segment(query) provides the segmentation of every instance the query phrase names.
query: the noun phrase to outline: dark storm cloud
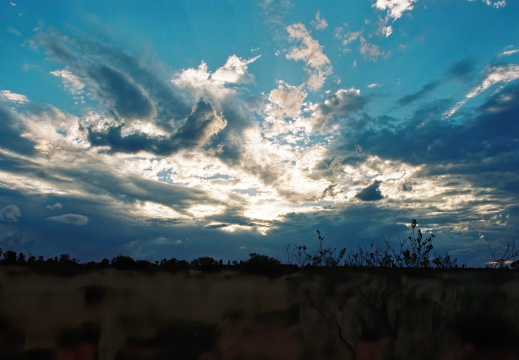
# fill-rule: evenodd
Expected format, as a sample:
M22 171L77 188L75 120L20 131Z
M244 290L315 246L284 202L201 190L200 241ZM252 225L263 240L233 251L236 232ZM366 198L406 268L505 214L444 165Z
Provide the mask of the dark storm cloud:
M375 181L370 185L363 189L358 193L357 193L355 197L361 200L366 201L377 201L383 199L382 193L379 189L380 181Z
M417 100L423 99L425 97L434 90L442 83L438 81L434 81L425 85L418 91L412 94L407 95L399 99L397 102L398 105L404 106L408 105Z
M225 127L227 122L218 115L209 102L201 99L195 106L192 112L187 118L184 124L177 133L170 136L151 136L142 132L138 132L124 136L122 134L122 129L124 125L117 125L109 127L105 130L101 131L95 130L93 126L88 128L88 139L92 146L109 146L111 152L136 153L140 151L144 151L163 156L170 155L182 149L187 149L199 147L211 141L212 137Z
M31 155L35 153L34 144L32 141L20 136L23 132L23 125L22 121L17 114L14 113L10 110L0 105L0 148L1 148L21 154L26 155Z
M97 95L104 102L108 102L107 107L112 109L122 118L130 119L149 118L153 113L154 107L151 101L141 88L128 76L117 70L108 66L101 65L92 68L88 70L88 76L98 84Z

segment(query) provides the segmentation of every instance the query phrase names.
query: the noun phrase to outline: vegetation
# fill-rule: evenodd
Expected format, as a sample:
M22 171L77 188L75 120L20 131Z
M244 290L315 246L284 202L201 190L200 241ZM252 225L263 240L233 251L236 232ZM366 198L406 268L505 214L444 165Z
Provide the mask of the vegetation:
M110 260L106 258L98 262L81 263L79 259L71 258L68 253L46 259L42 256L27 255L8 250L4 252L0 248L0 265L16 265L30 268L41 273L51 273L68 276L86 272L112 268L124 271L138 271L150 274L159 271L174 272L192 270L207 272L215 272L225 270L235 270L245 273L260 273L270 276L277 276L296 271L300 269L349 268L414 269L445 269L458 268L457 259L451 257L448 253L440 254L435 252L433 244L434 234L425 236L420 229L416 229L417 222L414 218L411 222L411 234L396 245L384 238L378 243L373 241L369 244L359 244L356 248L348 250L344 248L340 250L324 246L324 236L317 230L318 249L312 253L306 245L286 245L287 260L283 265L279 259L255 253L249 253L250 259L243 261L227 261L226 265L222 260L217 260L210 257L200 257L189 262L174 258L151 262L144 260L136 260L131 257L120 255ZM485 238L492 260L487 267L519 269L519 249L516 243L519 236L514 236L511 240L500 243L491 242Z
M457 259L452 259L448 253L442 254L433 253L433 246L432 242L435 236L433 233L429 237L425 237L419 228L415 233L417 222L414 218L411 222L411 233L409 237L400 241L398 249L383 237L383 244L378 244L373 241L369 246L363 245L358 245L357 251L348 251L344 248L337 253L337 248L323 248L324 239L318 229L317 232L319 244L319 248L315 254L308 253L306 245L293 247L290 245L286 245L288 262L290 264L294 263L300 267L317 266L333 267L342 265L346 267L389 268L453 268L457 267Z

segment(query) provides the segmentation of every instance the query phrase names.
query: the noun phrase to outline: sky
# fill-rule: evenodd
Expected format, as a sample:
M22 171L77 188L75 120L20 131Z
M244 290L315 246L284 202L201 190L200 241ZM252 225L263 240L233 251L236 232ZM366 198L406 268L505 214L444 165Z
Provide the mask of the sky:
M247 259L252 251L287 261L286 244L295 244L317 249L317 228L325 238L325 246L354 250L358 244L386 239L395 244L409 236L411 218L425 234L435 233L434 250L451 254L471 266L482 266L491 259L484 240L501 241L511 239L519 230L519 2L510 0L333 0L320 2L287 0L83 1L0 0L0 249L48 257L66 253L85 262L123 255L152 261L173 258L189 260L204 256L227 260Z

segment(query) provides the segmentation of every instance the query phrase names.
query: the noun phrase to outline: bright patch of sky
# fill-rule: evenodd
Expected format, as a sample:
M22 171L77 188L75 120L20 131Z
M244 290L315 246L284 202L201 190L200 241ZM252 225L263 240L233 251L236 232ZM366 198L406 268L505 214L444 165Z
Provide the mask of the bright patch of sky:
M519 110L519 3L508 1L470 1L370 0L327 3L281 0L241 1L161 1L124 3L94 0L87 2L0 2L1 46L7 56L0 57L0 67L7 69L0 80L0 231L0 247L52 256L66 251L75 257L99 259L118 255L193 258L210 255L226 259L243 259L252 251L282 258L286 242L314 242L315 229L319 228L334 247L352 246L381 234L405 237L411 218L437 234L439 249L465 254L470 264L483 264L489 260L479 242L481 234L497 238L511 236L518 219L519 126L516 120Z

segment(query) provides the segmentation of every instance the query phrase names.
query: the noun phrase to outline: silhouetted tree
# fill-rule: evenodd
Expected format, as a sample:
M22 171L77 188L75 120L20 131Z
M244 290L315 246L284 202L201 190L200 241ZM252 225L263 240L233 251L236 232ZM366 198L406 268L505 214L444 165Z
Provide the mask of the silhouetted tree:
M15 264L17 260L17 256L16 252L12 251L7 251L3 253L4 260L2 261L7 264Z
M135 261L133 258L126 256L120 255L112 259L111 263L114 268L121 270L131 270L135 269Z

